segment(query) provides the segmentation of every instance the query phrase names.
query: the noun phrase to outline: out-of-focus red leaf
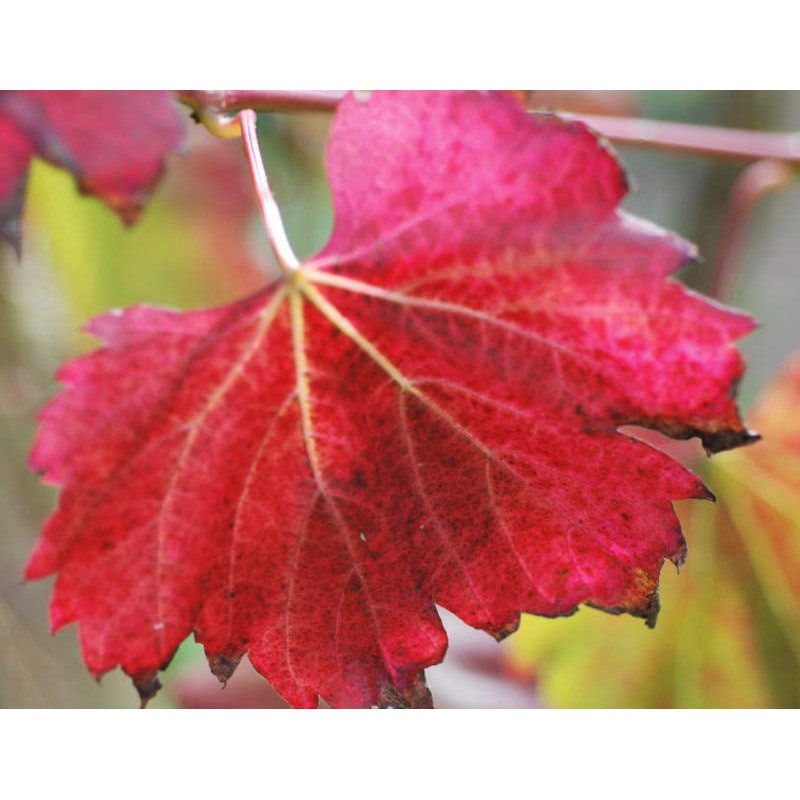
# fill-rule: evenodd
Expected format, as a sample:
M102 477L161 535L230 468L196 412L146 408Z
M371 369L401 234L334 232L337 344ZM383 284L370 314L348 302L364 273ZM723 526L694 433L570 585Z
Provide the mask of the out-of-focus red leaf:
M191 157L174 166L171 175L172 181L169 189L172 201L192 223L196 233L220 275L220 281L236 296L251 292L265 283L266 264L257 262L255 253L251 251L249 234L253 221L258 219L258 206L253 192L248 168L237 142L210 136L205 129L197 129L197 136L190 139Z
M203 643L214 673L226 680L244 653L292 705L312 706L320 696L333 706L429 704L422 669L443 659L447 641L434 602L500 639L516 628L521 610L549 616L570 614L582 603L655 620L661 563L683 561L686 546L671 501L709 496L699 479L666 455L617 431L620 425L648 426L677 437L699 436L711 452L751 441L731 398L743 366L732 341L752 329L750 318L706 302L667 277L694 254L685 241L616 211L627 185L615 157L582 124L526 114L513 98L493 93L376 93L367 101L345 99L337 113L327 160L336 215L329 245L296 273L229 307L185 313L139 307L98 317L88 327L106 346L65 366L58 377L68 388L46 408L31 460L47 481L64 484L60 502L26 568L30 579L58 572L52 608L53 628L78 620L86 664L96 676L121 664L146 700L158 687L157 674L190 631Z
M20 231L20 219L24 197L24 193L32 150L30 143L23 133L10 121L0 116L0 237L6 240L19 251Z
M31 155L35 154L73 173L82 191L99 197L129 223L136 219L163 170L165 157L180 145L183 137L183 121L169 91L1 91L0 96L0 234L15 246L19 246L19 220L28 165Z

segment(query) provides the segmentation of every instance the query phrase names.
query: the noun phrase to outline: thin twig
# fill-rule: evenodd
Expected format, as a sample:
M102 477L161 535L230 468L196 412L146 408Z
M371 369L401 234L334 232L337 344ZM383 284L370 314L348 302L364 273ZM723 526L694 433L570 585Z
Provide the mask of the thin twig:
M713 275L712 285L710 291L711 296L722 301L730 301L743 250L748 225L758 201L769 192L787 185L794 177L792 169L786 163L768 159L764 159L751 164L742 171L732 188Z
M299 262L291 247L287 237L278 206L270 189L259 147L256 130L256 113L251 110L242 110L239 115L245 152L268 237L278 265L285 276L289 276L299 268Z
M209 108L222 113L248 110L276 112L333 111L348 91L277 91L273 90L253 91L207 91L185 90L177 92L178 100L196 111Z
M599 133L614 142L670 151L676 151L721 158L728 158L748 161L771 159L800 165L800 133L768 132L725 128L679 123L655 121L633 118L593 115L575 115Z
M615 142L657 149L748 161L772 159L800 165L800 133L754 131L603 115L567 115L572 116L585 122L602 135ZM249 109L257 111L333 111L347 93L346 91L266 91L178 91L178 99L195 110L210 109L223 113Z

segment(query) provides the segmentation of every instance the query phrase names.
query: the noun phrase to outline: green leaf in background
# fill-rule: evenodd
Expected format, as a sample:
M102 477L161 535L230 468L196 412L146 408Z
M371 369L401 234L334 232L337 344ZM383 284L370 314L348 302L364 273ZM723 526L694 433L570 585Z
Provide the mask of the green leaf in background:
M212 301L215 281L205 249L206 243L184 208L177 206L166 191L158 193L138 225L126 229L115 216L98 202L79 195L70 176L46 164L38 163L33 168L26 223L32 230L34 240L26 243L26 249L49 264L74 322L78 324L110 307L144 302L172 306L194 306Z

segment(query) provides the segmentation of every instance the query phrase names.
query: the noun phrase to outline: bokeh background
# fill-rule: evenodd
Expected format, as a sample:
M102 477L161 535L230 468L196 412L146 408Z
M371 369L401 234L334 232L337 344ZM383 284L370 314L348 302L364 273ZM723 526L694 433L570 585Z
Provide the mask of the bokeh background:
M798 707L800 700L800 421L790 388L764 399L770 385L800 347L800 184L791 181L760 199L751 218L738 231L744 238L728 300L759 318L762 327L741 344L749 368L740 392L742 408L769 437L749 450L705 459L696 446L674 451L702 473L719 498L717 505L684 502L679 509L689 544L689 559L679 577L669 564L662 575L662 614L654 632L639 620L583 609L570 619L524 619L521 630L501 645L445 615L452 646L444 663L427 671L438 707ZM74 625L50 636L47 608L52 580L25 584L20 574L43 522L55 506L57 491L41 485L26 465L38 409L58 390L52 376L62 362L94 345L79 329L90 317L107 309L143 303L189 308L227 303L260 287L275 269L259 221L240 142L217 140L200 127L191 127L185 152L171 159L164 179L139 224L127 231L99 201L78 195L71 177L37 161L33 169L26 207L21 261L7 248L0 249L0 707L133 707L139 702L133 688L120 672L105 675L99 687L83 668ZM627 146L616 147L636 187L624 204L627 210L676 231L699 245L704 261L686 268L679 278L702 292L712 288L733 189L747 163ZM800 131L800 92L532 92L528 97L531 106L574 113L608 114L772 131ZM331 226L330 200L324 173L324 149L330 122L328 114L261 115L262 151L293 247L302 259L323 247ZM179 651L152 706L281 706L281 700L244 663L223 692L210 674L199 647L190 640Z

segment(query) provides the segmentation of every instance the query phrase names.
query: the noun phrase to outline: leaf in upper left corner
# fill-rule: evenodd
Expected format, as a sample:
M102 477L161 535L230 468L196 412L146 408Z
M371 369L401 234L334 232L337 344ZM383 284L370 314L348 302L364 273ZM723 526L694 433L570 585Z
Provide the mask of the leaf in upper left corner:
M29 165L33 156L38 156L73 173L82 192L98 196L128 224L135 221L162 173L166 156L181 145L183 137L183 121L169 91L1 91L0 96L0 236L19 250L21 217Z

